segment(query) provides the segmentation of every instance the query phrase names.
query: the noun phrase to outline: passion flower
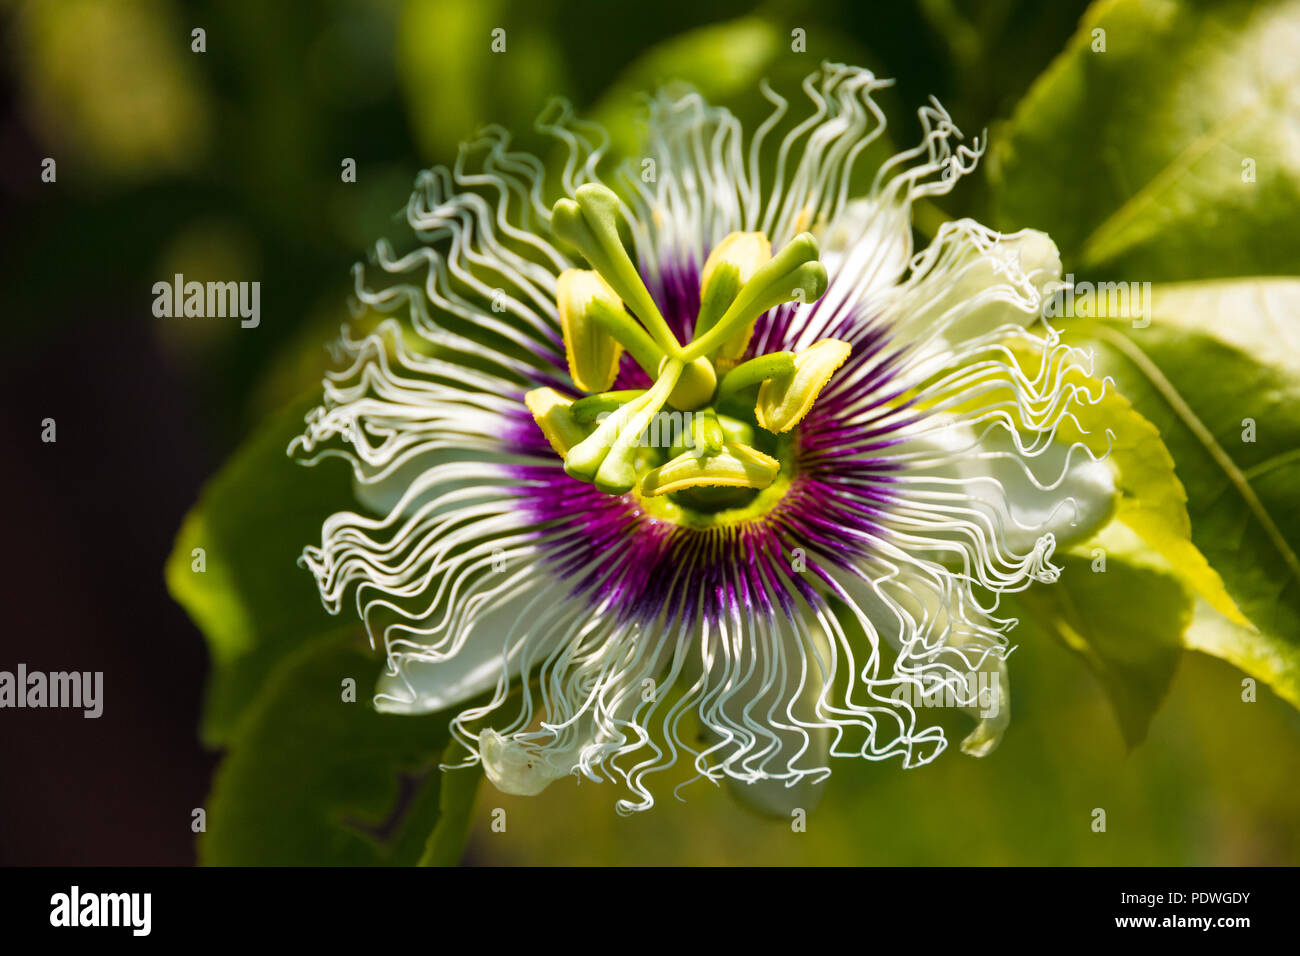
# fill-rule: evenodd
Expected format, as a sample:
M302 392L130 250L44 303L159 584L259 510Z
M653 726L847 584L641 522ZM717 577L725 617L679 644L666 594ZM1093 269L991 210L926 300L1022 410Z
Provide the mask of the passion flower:
M528 795L569 774L624 782L621 813L652 806L651 779L681 763L769 812L807 805L837 756L925 764L945 749L945 733L913 705L942 688L981 719L962 749L980 755L995 747L1008 718L1005 660L1012 619L998 615L1000 596L1058 576L1052 553L1063 536L1082 536L1108 516L1115 487L1109 465L1056 433L1078 437L1081 411L1102 398L1078 384L1087 358L1061 343L1041 317L1041 305L1060 287L1061 262L1049 237L1029 230L1003 236L969 220L948 222L913 256L912 203L950 190L979 158L937 103L921 109L922 143L882 163L861 189L860 158L886 127L872 93L888 84L864 70L829 64L804 82L812 114L786 124L787 102L763 85L774 112L748 140L734 116L691 92L664 92L651 102L644 158L609 172L603 132L556 105L537 124L567 149L557 177L495 127L464 147L455 166L422 173L406 211L415 247L401 255L381 241L369 269L357 266L356 296L365 307L402 316L340 345L345 367L327 376L324 399L292 449L312 464L329 455L349 459L364 512L335 513L304 557L328 609L338 614L349 596L388 664L375 705L409 715L454 709L453 736L500 790Z

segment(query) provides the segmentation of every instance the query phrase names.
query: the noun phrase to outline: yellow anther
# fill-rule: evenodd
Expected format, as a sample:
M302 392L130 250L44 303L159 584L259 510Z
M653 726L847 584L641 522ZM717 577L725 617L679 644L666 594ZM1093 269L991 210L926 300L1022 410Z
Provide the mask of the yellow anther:
M551 388L537 388L525 394L525 403L552 448L563 458L570 449L586 438L591 429L576 422L571 413L572 402Z
M771 258L771 244L763 232L733 232L722 239L712 250L705 263L701 276L702 302L707 301L715 274L721 278L724 273L734 273L737 279L733 292L719 313L724 310L740 287L752 277L755 272Z
M727 236L709 253L701 277L701 304L695 336L701 335L710 329L732 304L740 290L771 257L771 243L762 232L733 232ZM725 360L743 354L753 333L752 321L719 349L718 355Z
M617 375L623 348L594 318L593 313L596 309L623 311L623 303L604 279L596 271L567 269L558 276L556 296L568 366L575 385L581 390L592 393L605 391L612 385Z
M759 389L755 411L758 424L771 432L780 433L790 429L806 416L818 396L833 374L847 360L852 348L847 342L833 339L823 339L795 355L793 372L776 376L764 382Z
M762 489L770 485L780 472L780 462L744 444L725 443L720 452L706 457L687 452L646 473L641 481L640 492L648 498L704 486L735 487Z

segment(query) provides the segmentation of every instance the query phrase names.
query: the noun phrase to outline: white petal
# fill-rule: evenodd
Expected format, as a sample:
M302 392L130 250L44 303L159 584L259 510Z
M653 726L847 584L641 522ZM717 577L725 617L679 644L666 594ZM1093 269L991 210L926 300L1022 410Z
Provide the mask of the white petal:
M819 232L821 259L831 277L835 277L846 271L846 267L856 262L871 260L879 263L878 272L882 282L892 283L903 276L911 256L912 245L910 224L893 208L875 198L861 198L849 202L835 220ZM870 247L869 251L862 248L864 244Z
M505 793L535 795L556 779L572 774L599 781L608 777L621 777L648 807L653 802L640 781L655 761L640 761L631 767L619 766L618 758L642 749L647 739L644 726L661 695L646 691L655 687L664 660L674 652L665 634L657 628L648 633L585 605L580 599L557 601L555 585L540 589L523 613L529 634L509 665L512 681L526 668L534 679L521 683L518 694L508 694L508 684L499 685L493 699L483 706L463 712L452 721L452 734L482 760L488 778ZM507 705L519 707L512 719L499 710ZM633 807L623 800L621 813ZM487 720L494 725L479 729Z
M440 662L414 658L403 660L396 673L385 672L377 683L375 702L376 709L382 712L407 715L433 713L467 701L495 686L503 670L506 657L502 646L481 634L481 639L467 644L452 658Z
M892 252L898 239L910 244L910 202L916 198L947 193L974 165L983 148L958 145L962 137L943 108L934 102L918 110L923 142L881 163L869 148L883 136L887 121L873 95L893 83L862 69L828 62L804 81L800 98L792 105L763 82L761 92L775 106L770 117L747 137L736 117L724 108L712 106L697 93L666 89L651 103L646 157L654 162L655 176L646 183L638 166L626 177L637 193L632 202L636 214L633 235L639 261L652 271L662 262L700 267L711 248L731 231L762 231L778 249L800 232L825 230L827 242L843 248L863 235L836 235L837 224L852 230L854 216L861 217L869 207L849 211L852 190L860 190L874 171L868 192L878 219L872 230ZM777 129L788 130L779 141L768 134Z
M918 346L926 355L951 356L969 342L978 341L994 333L1029 327L1039 321L1042 306L1061 285L1061 261L1055 245L1045 233L1030 229L1003 236L969 220L945 223L929 247L915 258L910 279L898 287L887 310L896 342Z
M535 579L530 586L517 589L508 597L481 611L468 615L454 642L460 646L444 659L432 659L413 647L390 654L390 668L381 677L377 686L375 707L382 712L405 714L433 713L463 703L496 686L508 665L513 676L518 674L517 650L529 635L529 617L539 593L545 593L559 584L539 565L527 573Z
M1008 547L1022 551L1044 534L1052 534L1060 545L1086 536L1108 519L1113 507L1115 483L1112 467L1105 461L1094 460L1081 448L1053 442L1044 453L1030 458L1020 453L1004 430L999 429L983 438L979 455L966 460L967 486L984 496L1005 522Z
M368 478L354 474L353 491L356 499L377 514L388 515L402 502L401 514L410 515L436 498L455 490L483 486L485 476L500 481L500 472L495 466L502 461L502 454L452 446L439 448L431 447L421 451L384 475L378 475L376 469L363 463L361 467L363 474L369 472L377 476ZM435 467L456 464L469 465L461 479L448 479L434 482L427 479ZM405 501L401 500L418 485L418 489Z
M946 427L929 429L923 436L908 441L899 451L909 457L907 484L932 490L937 497L956 495L991 521L1002 549L1017 554L1029 553L1045 535L1052 535L1057 545L1084 537L1108 519L1113 507L1115 484L1113 469L1105 460L1094 460L1083 447L1051 442L1034 455L1020 449L1005 427L993 425L979 435L972 425L954 422Z
M987 756L995 750L1010 722L1009 679L1005 657L1001 654L989 653L965 676L966 694L974 703L962 709L978 721L977 725L962 741L961 748L964 753L977 757Z
M531 796L539 794L551 783L571 773L580 748L574 748L564 754L544 753L535 748L487 729L479 737L480 752L486 776L501 792L514 795Z

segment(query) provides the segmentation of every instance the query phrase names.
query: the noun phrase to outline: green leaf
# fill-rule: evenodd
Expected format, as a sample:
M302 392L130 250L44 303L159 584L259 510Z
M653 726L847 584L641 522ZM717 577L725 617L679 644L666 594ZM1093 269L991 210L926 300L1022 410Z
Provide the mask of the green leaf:
M199 502L186 517L165 568L165 580L173 597L187 610L206 637L213 662L201 735L210 746L224 743L278 661L314 638L339 630L340 621L324 611L312 576L296 564L304 546L320 540L322 522L330 513L353 504L350 470L330 461L309 469L287 457L288 442L302 431L304 415L319 399L303 399L271 419L241 447L204 489ZM203 570L199 572L195 549L202 549Z
M1008 115L1021 96L1046 67L1076 29L1081 15L1088 6L1087 0L1057 0L1051 4L1035 0L920 0L916 8L942 41L947 55L937 64L959 79L946 81L956 89L940 90L933 64L924 79L924 88L939 98L951 113L973 131L993 117ZM864 18L878 20L878 9L863 9ZM915 56L907 58L917 64L907 69L919 67L923 63Z
M544 16L548 12L544 5L509 4L506 0L409 0L402 4L397 31L397 63L412 132L426 157L449 163L456 158L459 143L470 139L483 124L499 123L515 134L526 134L551 97L567 93L569 70L554 36L545 27Z
M419 861L419 866L456 866L462 858L473 819L475 797L483 776L481 766L444 773L440 779L440 814L437 824L431 832Z
M1105 455L1116 473L1116 497L1114 519L1131 529L1152 551L1161 556L1189 589L1234 623L1250 628L1250 623L1224 588L1223 582L1191 540L1191 524L1187 509L1187 495L1175 472L1175 462L1156 427L1133 408L1133 404L1112 385L1075 374L1069 382L1103 397L1062 422L1056 435L1058 441L1081 442L1095 455Z
M1105 0L1092 6L1066 50L1032 87L1001 134L994 136L991 170L996 220L1006 228L1032 226L1048 230L1071 266L1117 278L1166 281L1293 272L1300 240L1300 168L1294 148L1300 104L1300 2L1292 0L1173 3L1168 0Z
M1064 555L1061 579L1049 585L1035 585L1015 600L1029 612L1028 624L1053 635L1082 657L1101 683L1115 711L1125 740L1131 748L1146 738L1150 722L1168 690L1182 652L1182 635L1192 620L1193 598L1171 570L1168 561L1117 520L1092 539Z
M1207 610L1199 612L1187 645L1221 656L1272 686L1283 698L1300 707L1300 447L1300 353L1297 349L1294 317L1300 307L1300 280L1256 280L1225 283L1199 283L1154 288L1149 327L1139 328L1119 319L1074 323L1066 332L1078 344L1089 339L1097 352L1097 373L1113 375L1121 390L1158 429L1173 457L1187 494L1193 541L1220 576L1229 594L1258 632L1214 618Z
M661 84L675 82L691 85L715 103L745 92L754 93L759 81L766 76L781 50L781 36L776 27L762 19L750 17L695 29L656 46L629 66L597 105L593 117L610 131L615 155L631 155L641 141L643 96L652 95Z
M658 44L628 65L593 108L591 118L604 126L611 138L611 156L621 158L630 157L638 173L645 132L646 99L666 85L697 90L709 104L726 107L738 118L747 137L752 136L773 111L773 105L760 92L760 83L765 80L789 103L787 117L801 121L811 114L812 106L801 89L802 82L825 60L871 67L874 59L841 31L815 31L818 58L790 55L791 31L767 18L751 16L689 30ZM855 165L850 195L864 195L879 165L895 152L887 132L865 150ZM777 149L791 123L784 123L769 138L759 162L765 182L770 182ZM876 99L890 102L886 112L892 121L902 115L890 88L872 94ZM910 113L916 104L907 104L905 111Z
M413 864L426 854L443 864L457 861L468 821L466 785L478 771L439 772L437 764L448 739L446 716L414 718L380 714L370 705L379 665L359 637L321 639L283 659L231 741L229 754L218 772L208 806L207 829L199 840L200 862L209 865L324 865ZM444 818L439 808L444 784L454 791L449 813ZM344 683L355 680L355 698L345 700Z
M1037 588L1021 600L1038 624L1084 658L1107 692L1130 748L1142 741L1172 679L1186 630L1191 625L1197 600L1226 622L1253 630L1225 588L1222 580L1192 541L1186 491L1176 475L1175 463L1159 432L1112 383L1074 373L1068 384L1102 397L1060 424L1057 441L1082 443L1095 455L1105 455L1116 475L1116 501L1110 522L1089 541L1074 546L1066 557L1063 580L1049 588Z

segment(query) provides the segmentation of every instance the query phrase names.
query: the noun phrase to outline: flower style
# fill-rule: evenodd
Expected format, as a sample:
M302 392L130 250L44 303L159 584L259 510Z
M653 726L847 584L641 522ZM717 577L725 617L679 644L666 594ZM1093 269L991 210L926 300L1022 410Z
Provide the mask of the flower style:
M537 157L510 150L506 132L494 126L463 147L455 166L422 173L406 212L419 244L402 256L381 241L373 258L384 285L356 267L356 295L365 308L404 315L339 346L344 360L293 447L311 465L330 455L351 461L358 500L376 515L335 513L303 556L331 613L351 594L370 636L388 652L375 706L402 715L458 709L451 732L501 791L532 795L566 774L624 782L620 813L651 807L650 777L690 760L684 776L727 782L749 804L776 814L816 799L832 756L926 764L947 746L943 730L920 719L917 698L944 690L979 721L961 748L979 756L995 747L1009 718L1005 662L1013 619L997 616L1001 594L1056 579L1055 546L1095 528L1112 510L1113 470L1078 441L1081 411L1102 398L1086 385L1086 357L1060 342L1041 317L1041 303L1061 286L1056 246L1039 231L1000 235L970 220L944 223L926 249L913 256L911 210L917 200L946 193L979 159L936 102L918 111L924 139L863 178L859 158L886 130L872 93L889 84L864 70L829 63L803 83L812 114L787 121L788 102L763 84L774 111L748 140L734 116L690 91L663 91L650 103L646 159L607 173L605 134L557 103L537 122L567 153L557 186Z

